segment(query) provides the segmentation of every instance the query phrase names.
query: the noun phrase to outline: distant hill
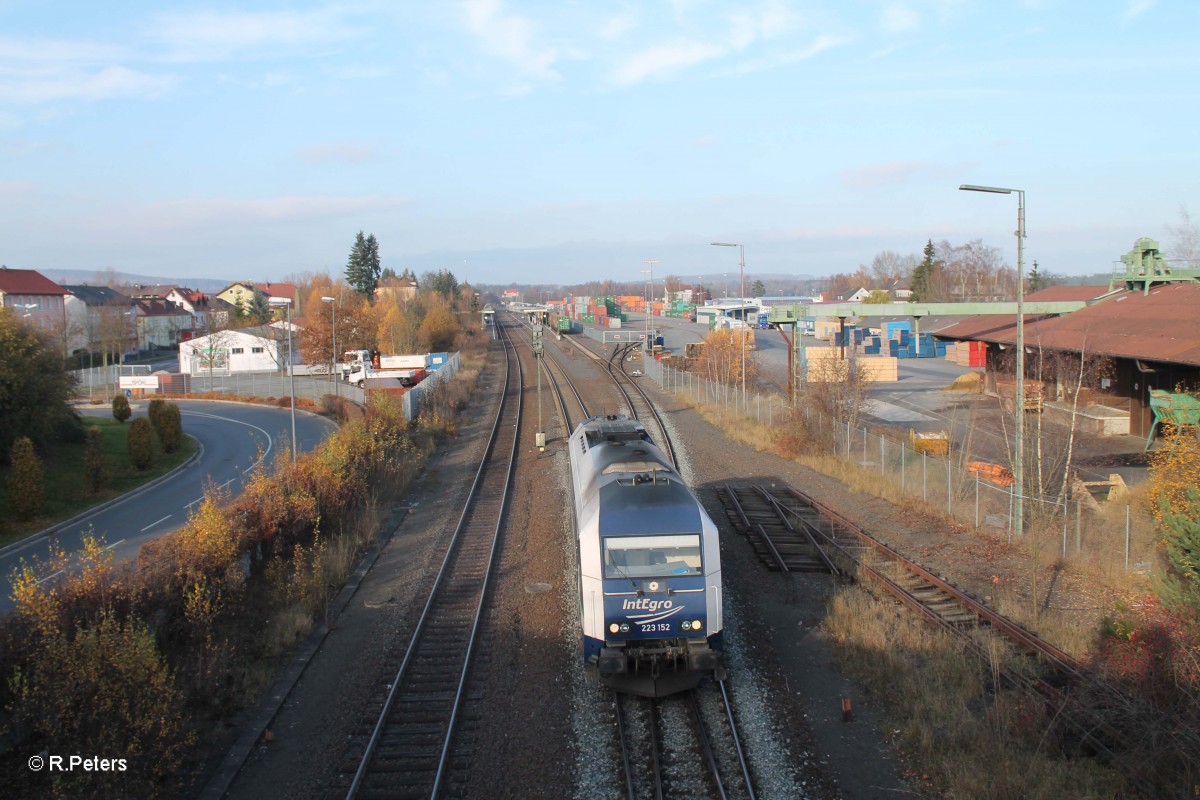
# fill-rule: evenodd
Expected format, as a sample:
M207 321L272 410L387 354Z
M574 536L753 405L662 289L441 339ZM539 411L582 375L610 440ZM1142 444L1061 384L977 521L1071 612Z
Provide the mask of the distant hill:
M60 285L103 285L112 280L121 285L132 285L139 284L148 286L157 285L183 286L208 293L218 292L229 285L230 281L200 278L183 279L143 275L112 271L65 269L44 269L39 272Z

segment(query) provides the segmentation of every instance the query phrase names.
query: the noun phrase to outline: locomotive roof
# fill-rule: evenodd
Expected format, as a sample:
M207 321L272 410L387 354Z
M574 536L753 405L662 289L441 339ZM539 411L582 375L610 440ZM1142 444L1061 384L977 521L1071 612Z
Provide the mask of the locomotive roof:
M703 529L698 503L687 488L677 479L660 479L656 481L635 483L631 480L613 480L600 488L599 535L623 535L677 533L701 533Z

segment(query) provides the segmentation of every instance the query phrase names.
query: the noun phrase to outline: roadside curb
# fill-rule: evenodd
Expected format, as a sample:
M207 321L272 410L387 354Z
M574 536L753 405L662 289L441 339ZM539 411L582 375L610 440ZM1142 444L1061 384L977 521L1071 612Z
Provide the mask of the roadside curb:
M189 458L166 473L128 492L84 511L67 520L55 524L41 531L31 534L23 539L0 548L0 558L5 557L38 541L49 537L81 522L96 514L124 503L163 483L185 469L191 466L203 455L204 449L203 444L189 434L184 434L196 442L197 448Z

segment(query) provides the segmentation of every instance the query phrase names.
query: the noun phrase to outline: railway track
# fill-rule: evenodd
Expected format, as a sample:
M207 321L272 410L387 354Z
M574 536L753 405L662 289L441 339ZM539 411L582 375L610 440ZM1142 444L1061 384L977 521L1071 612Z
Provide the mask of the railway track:
M624 371L624 354L636 344L616 348L607 361L606 367L614 383L628 405L633 416L644 424L651 422L659 431L659 435L654 438L656 443L668 456L673 466L678 469L679 465L676 453L668 431L655 405L637 381Z
M1086 749L1105 760L1121 764L1115 754L1129 746L1124 737L1078 703L1071 702L1070 689L1085 677L1079 663L1063 651L986 606L967 593L878 540L841 515L792 487L777 488L757 487L726 487L719 492L728 510L745 500L739 525L759 531L761 537L777 544L795 540L781 531L805 530L818 548L846 574L870 580L929 623L954 636L979 657L993 664L999 681L1005 685L1024 689L1044 701L1055 719ZM765 562L779 564L775 552L763 558ZM738 512L729 510L731 517L738 517Z
M736 531L746 536L762 561L770 569L785 572L827 572L840 576L841 571L827 551L821 535L807 520L794 520L779 505L763 487L725 485L717 489L717 495Z
M543 366L555 397L565 429L563 436L564 440L569 437L574 428L576 423L568 409L568 404L561 384L566 385L574 399L576 407L580 410L580 421L590 416L587 406L577 388L562 363L550 353L548 349L543 346ZM533 339L527 328L521 324L520 329L523 334L523 338L532 348Z
M756 798L751 777L734 720L725 681L711 682L681 695L656 699L631 697L613 693L613 703L622 753L625 796L631 800L659 799L668 797Z
M514 347L502 325L500 332L505 352L505 374L502 398L485 451L439 571L399 668L390 682L380 710L364 728L363 734L351 740L351 753L359 753L340 780L346 798L435 798L446 785L452 741L464 700L464 689L477 637L497 547L500 527L505 514L521 419L522 374Z

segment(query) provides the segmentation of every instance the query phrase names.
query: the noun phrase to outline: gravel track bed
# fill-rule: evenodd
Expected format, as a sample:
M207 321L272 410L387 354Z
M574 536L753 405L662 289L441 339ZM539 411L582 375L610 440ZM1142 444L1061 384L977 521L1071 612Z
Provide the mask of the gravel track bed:
M485 619L485 659L471 666L462 737L455 738L452 796L487 798L620 798L625 792L611 693L587 681L579 657L578 592L565 435L552 402L542 396L546 452L532 446L537 423L536 381L528 344L517 346L525 366L527 401L510 503ZM829 666L830 655L816 631L830 582L818 576L786 576L765 572L747 543L728 528L711 489L725 480L781 476L838 507L799 467L730 442L698 415L677 405L646 383L677 446L683 476L693 485L722 530L726 644L732 702L759 798L893 797L904 786L868 703ZM275 720L273 744L260 746L234 785L230 797L329 797L348 739L379 692L380 676L391 676L456 521L495 408L499 386L494 366L488 366L456 439L449 440L409 496L413 507ZM628 412L601 365L565 348L560 359L595 414ZM699 753L671 782L698 780L698 797L712 793ZM841 696L855 696L855 723L840 723Z

